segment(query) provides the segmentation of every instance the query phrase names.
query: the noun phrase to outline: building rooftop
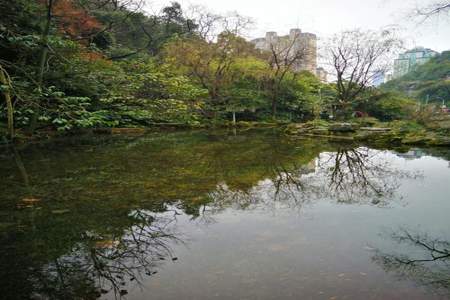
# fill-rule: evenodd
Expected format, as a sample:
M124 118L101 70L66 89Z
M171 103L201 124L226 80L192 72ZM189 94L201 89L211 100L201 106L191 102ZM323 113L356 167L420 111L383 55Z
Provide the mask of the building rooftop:
M417 47L416 47L412 49L408 50L404 52L405 54L408 53L425 52L431 52L438 53L438 52L433 50L429 48L421 47L423 46L419 46Z

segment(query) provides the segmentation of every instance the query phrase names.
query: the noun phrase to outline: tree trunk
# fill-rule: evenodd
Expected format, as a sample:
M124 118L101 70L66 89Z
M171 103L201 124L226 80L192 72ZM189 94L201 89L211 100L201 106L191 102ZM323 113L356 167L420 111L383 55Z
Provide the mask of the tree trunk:
M47 5L46 23L40 39L41 48L41 52L39 61L38 80L37 79L39 93L41 94L43 87L43 82L45 69L45 65L47 61L48 57L48 36L49 36L52 19L52 11L53 5L55 0L48 0ZM30 121L30 132L33 133L36 129L38 117L40 113L39 111L39 107L38 103L34 103L34 111Z
M272 117L275 121L276 120L277 110L278 92L278 86L276 82L275 81L270 85L272 85L271 90L272 88L271 97L271 103Z
M232 113L232 119L233 117L232 123L233 121L233 126L236 126L236 114L234 110Z
M276 119L277 109L277 101L275 97L272 100L272 115L273 119Z
M10 93L9 88L11 85L9 78L5 70L1 67L0 68L0 83L8 88L3 92L5 99L7 108L7 112L8 134L8 138L12 140L12 138L13 140L15 135L14 130L14 115L13 106Z

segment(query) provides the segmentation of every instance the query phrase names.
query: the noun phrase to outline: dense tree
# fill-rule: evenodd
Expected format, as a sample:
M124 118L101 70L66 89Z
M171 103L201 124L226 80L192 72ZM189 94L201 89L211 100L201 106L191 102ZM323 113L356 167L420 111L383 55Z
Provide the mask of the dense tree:
M347 112L364 106L368 83L375 73L383 69L384 59L392 53L397 41L390 32L375 33L349 32L335 39L334 47L330 47L337 73L337 84L324 84L309 72L298 72L298 65L307 54L305 48L297 46L298 36L282 44L272 46L269 51L259 51L243 37L251 22L249 18L236 14L218 15L198 6L183 9L179 3L173 2L158 13L149 15L143 11L144 0L18 0L11 3L0 2L0 46L1 94L0 117L2 121L1 131L13 136L15 126L19 135L38 130L57 130L64 131L87 127L146 126L163 123L196 125L217 122L223 124L226 120L241 121L260 121L277 119L281 121L302 121L317 118L329 107ZM441 83L428 87L428 92L440 96L445 89ZM380 107L366 105L364 109L376 111ZM390 116L402 116L398 111Z
M434 57L424 64L418 66L410 72L399 78L390 81L383 85L382 89L389 91L395 91L402 92L424 103L441 103L450 98L450 84L448 80L450 76L450 51L445 51L439 55Z
M327 50L330 61L329 63L335 72L338 97L333 109L343 116L350 114L351 104L366 90L370 87L375 77L388 71L391 61L396 49L401 45L400 40L395 36L395 31L386 29L379 32L357 30L344 32L333 37L327 46Z
M229 17L225 17L217 20L222 24L225 24L225 31L219 34L215 42L206 40L199 36L186 38L177 38L167 45L164 53L166 62L177 67L183 73L195 79L201 87L207 90L209 95L209 110L217 117L216 110L231 109L239 109L234 96L236 91L233 87L239 79L239 72L243 70L235 67L237 64L257 53L253 45L248 42L243 38L237 35L241 28L247 26L247 19L236 15Z
M281 89L286 78L294 72L295 65L299 63L307 54L307 49L305 43L299 43L300 34L296 34L293 38L288 40L284 43L274 43L270 44L270 51L268 60L267 60L271 71L266 78L266 87L270 96L271 107L272 113L272 117L275 118L277 113L277 108L280 96Z

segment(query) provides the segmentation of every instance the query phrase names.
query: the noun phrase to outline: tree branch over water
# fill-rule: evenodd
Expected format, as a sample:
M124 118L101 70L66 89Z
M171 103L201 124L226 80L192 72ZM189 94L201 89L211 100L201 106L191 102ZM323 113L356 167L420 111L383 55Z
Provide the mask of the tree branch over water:
M435 1L431 4L420 7L419 7L414 11L413 15L414 15L423 19L423 21L424 21L430 18L436 17L442 15L446 17L449 17L450 7L450 1L446 0L438 0L440 1Z
M413 233L407 229L401 228L398 232L394 232L389 236L393 241L397 242L402 250L397 253L387 253L378 249L372 260L382 266L385 271L392 272L402 278L406 278L411 279L425 286L433 288L446 294L450 293L450 241L432 237L424 233Z

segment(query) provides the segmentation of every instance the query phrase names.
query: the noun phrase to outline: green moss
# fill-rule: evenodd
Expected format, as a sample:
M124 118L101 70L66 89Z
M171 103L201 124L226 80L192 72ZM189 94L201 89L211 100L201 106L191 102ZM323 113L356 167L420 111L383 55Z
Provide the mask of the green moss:
M430 138L429 142L428 140L428 145L435 146L450 146L450 136L447 135L447 136L437 134Z
M398 120L387 123L388 127L392 128L393 131L399 133L408 133L422 131L424 130L424 127L415 121L405 120Z
M351 119L351 122L354 123L358 124L361 127L376 127L380 126L381 122L377 119L373 117L366 117L362 118L355 118Z
M408 145L425 145L430 140L427 136L426 134L420 133L408 133L401 141L402 143Z
M330 123L324 120L318 119L314 119L316 120L309 121L305 123L314 127L318 127L327 128L330 126Z

